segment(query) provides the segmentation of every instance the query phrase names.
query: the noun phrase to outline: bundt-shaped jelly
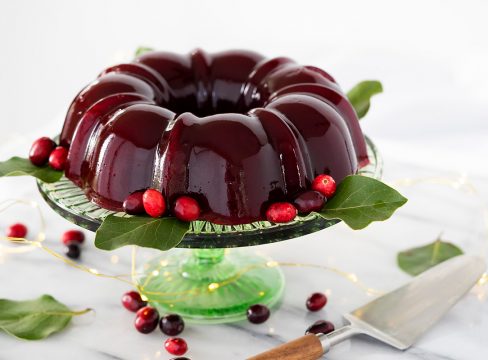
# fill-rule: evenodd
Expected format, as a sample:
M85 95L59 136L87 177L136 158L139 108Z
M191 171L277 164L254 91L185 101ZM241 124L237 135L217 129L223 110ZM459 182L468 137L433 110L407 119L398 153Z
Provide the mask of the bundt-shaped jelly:
M171 205L179 195L189 195L197 199L202 208L201 219L220 224L242 224L264 219L265 208L272 202L288 201L309 188L313 178L319 174L329 174L339 181L368 163L365 141L355 111L333 78L320 68L299 65L287 58L265 59L257 53L246 51L230 51L210 54L197 50L188 55L180 55L164 52L149 52L129 63L110 67L77 95L69 108L61 136L61 143L69 148L66 176L83 189L91 200L107 209L121 210L124 199L132 192L148 188L160 189Z

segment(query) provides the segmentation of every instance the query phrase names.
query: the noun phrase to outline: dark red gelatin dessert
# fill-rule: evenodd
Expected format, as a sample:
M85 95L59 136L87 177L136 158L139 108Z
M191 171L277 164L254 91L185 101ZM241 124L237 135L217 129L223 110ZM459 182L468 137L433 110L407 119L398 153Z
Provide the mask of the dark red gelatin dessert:
M240 224L264 220L267 205L278 202L293 202L297 195L309 190L313 179L320 174L329 174L338 182L368 163L366 145L355 111L334 79L324 71L315 67L299 65L287 58L267 59L251 51L228 51L211 54L196 50L186 56L165 52L149 52L128 63L110 67L76 96L69 109L61 135L61 144L69 149L66 176L85 191L89 199L104 208L122 211L124 199L137 190L151 188L159 190L170 205L181 196L191 196L202 207L199 219L221 224Z

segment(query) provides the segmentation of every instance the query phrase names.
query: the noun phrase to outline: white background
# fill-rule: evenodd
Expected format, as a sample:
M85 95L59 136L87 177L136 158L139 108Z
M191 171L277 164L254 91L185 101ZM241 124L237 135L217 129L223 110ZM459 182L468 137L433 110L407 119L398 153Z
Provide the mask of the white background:
M140 45L178 52L187 52L198 46L210 52L232 48L252 49L271 57L285 55L303 63L321 67L331 73L346 91L360 80L375 79L383 81L385 93L374 98L370 113L362 122L363 129L377 144L385 160L385 179L389 181L407 177L458 176L464 173L476 185L484 202L488 201L488 2L484 1L235 1L52 1L0 0L0 161L11 155L26 155L33 138L44 135L52 136L60 131L67 107L77 92L107 66L129 59ZM409 199L409 203L387 222L374 224L364 231L354 232L341 225L301 238L258 248L280 261L326 264L354 272L368 285L383 290L390 289L410 279L396 267L395 256L398 251L432 241L440 232L470 253L486 254L486 236L480 208L465 192L430 185L400 189ZM142 359L170 359L162 350L162 335L158 331L146 337L136 333L132 327L133 315L120 308L119 297L128 287L124 284L93 277L57 262L39 250L24 255L0 257L0 298L33 298L42 293L50 293L74 309L90 306L97 310L97 316L78 320L63 333L40 342L20 342L0 334L0 359ZM288 289L283 304L265 325L258 327L244 323L228 326L189 326L183 335L190 343L189 357L193 359L240 359L300 335L307 325L323 316L339 324L341 314L369 300L364 293L332 273L285 268ZM485 360L488 328L488 290L487 286L477 288L412 349L405 354L360 338L329 354L327 359L402 359L406 360L427 359ZM12 197L37 200L48 224L46 245L59 252L64 251L58 239L62 232L73 226L49 209L36 190L32 178L9 178L0 180L0 201ZM111 253L96 250L92 243L93 235L89 233L81 262L109 273L125 272L129 266L128 248ZM304 296L325 286L331 295L326 311L308 315L303 308ZM32 233L40 227L34 211L20 207L0 215L0 231L15 220L28 221ZM118 264L111 263L113 253L121 257Z

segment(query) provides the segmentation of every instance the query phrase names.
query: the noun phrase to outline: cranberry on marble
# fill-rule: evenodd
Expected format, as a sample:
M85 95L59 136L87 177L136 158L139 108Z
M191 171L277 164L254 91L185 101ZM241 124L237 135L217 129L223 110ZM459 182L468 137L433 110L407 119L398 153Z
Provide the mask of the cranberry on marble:
M169 338L165 341L164 346L165 348L170 354L175 355L183 355L187 352L188 348L187 344L185 340L181 338Z
M260 304L257 304L250 306L247 311L247 317L250 322L255 324L259 324L263 323L268 319L270 315L270 311L268 307L264 305Z
M135 312L147 305L147 302L142 299L140 295L137 291L130 291L128 292L127 292L123 295L121 300L123 305L126 309L130 311Z
M180 334L184 329L185 325L183 320L182 317L176 314L169 314L162 317L161 318L159 324L161 331L165 334L171 336L175 336Z
M20 223L16 223L11 225L6 229L6 235L7 237L16 238L25 238L28 232L27 228L24 224Z
M134 323L137 330L142 333L147 334L153 331L157 327L159 319L159 315L158 311L154 308L149 306L145 306L137 311L136 316L135 323Z
M318 320L313 324L309 327L307 329L305 333L306 334L311 334L309 333L318 334L327 334L335 330L335 328L334 324L329 321L323 320Z
M61 240L65 245L69 245L70 243L74 243L81 244L85 241L85 236L83 232L78 230L69 230L65 232L64 232L62 236Z
M321 293L313 293L307 300L306 302L306 306L309 311L313 311L313 312L321 310L326 304L327 302L327 298L325 294Z
M71 243L67 245L66 251L65 253L68 258L73 259L77 259L79 258L81 254L81 250L80 246L76 243Z

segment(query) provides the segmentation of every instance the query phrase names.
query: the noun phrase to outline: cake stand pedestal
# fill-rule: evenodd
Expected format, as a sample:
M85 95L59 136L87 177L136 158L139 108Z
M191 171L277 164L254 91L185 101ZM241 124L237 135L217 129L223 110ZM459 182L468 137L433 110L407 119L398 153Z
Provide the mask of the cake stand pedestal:
M177 313L192 322L201 323L221 323L237 321L245 318L247 308L254 304L261 303L271 307L277 304L281 298L284 288L284 279L281 269L271 260L248 251L221 249L196 249L192 251L172 251L165 255L158 256L144 265L144 276L138 281L144 290L144 294L154 306L164 313L169 312Z
M339 220L326 220L313 213L285 224L274 224L264 221L243 225L227 226L201 221L192 221L190 230L178 246L180 248L189 248L194 250L172 250L157 256L146 263L136 272L140 274L136 279L142 293L148 300L162 314L170 312L183 316L187 321L199 323L222 323L238 321L245 318L247 308L251 305L259 303L272 307L278 304L283 294L285 281L283 274L277 263L268 258L246 250L229 248L246 247L291 239L324 229L337 223ZM91 231L96 231L105 217L115 212L103 209L88 201L83 192L64 176L59 182L48 184L38 181L39 191L48 204L64 218ZM359 171L362 175L377 178L381 177L382 161L373 143L366 137L370 164Z

